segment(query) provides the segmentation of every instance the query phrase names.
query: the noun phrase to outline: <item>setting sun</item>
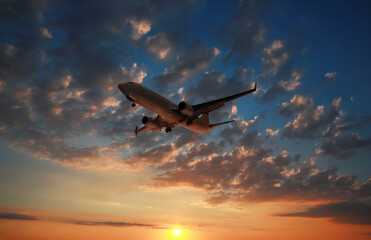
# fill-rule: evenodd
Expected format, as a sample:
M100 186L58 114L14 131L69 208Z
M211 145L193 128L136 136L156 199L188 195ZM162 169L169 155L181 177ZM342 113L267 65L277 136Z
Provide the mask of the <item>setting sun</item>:
M174 229L173 232L174 235L177 236L181 235L181 233L182 233L180 229Z

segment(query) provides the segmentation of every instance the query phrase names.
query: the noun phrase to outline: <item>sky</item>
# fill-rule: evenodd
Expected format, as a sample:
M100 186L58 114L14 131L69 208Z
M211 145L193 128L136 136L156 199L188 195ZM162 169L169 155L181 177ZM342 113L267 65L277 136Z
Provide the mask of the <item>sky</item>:
M54 1L42 0L18 1L0 0L0 240L67 239L184 239L206 240L243 239L370 239L371 211L371 127L370 88L371 62L370 1L250 1L165 0L153 1L132 0L124 1ZM248 90L257 82L257 92L228 103L219 111L210 113L210 122L215 123L232 119L236 122L216 128L209 133L195 134L181 127L175 127L171 133L146 131L135 137L134 128L142 125L141 117L156 115L140 106L133 107L117 88L117 84L126 81L141 83L177 104L181 101L196 104ZM179 235L174 234L175 229L181 230Z

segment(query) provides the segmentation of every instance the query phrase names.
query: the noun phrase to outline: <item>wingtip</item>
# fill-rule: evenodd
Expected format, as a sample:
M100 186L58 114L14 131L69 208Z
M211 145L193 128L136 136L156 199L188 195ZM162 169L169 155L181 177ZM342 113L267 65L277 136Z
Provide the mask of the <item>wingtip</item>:
M138 126L136 126L135 131L134 130L136 137L138 133Z
M254 90L256 90L257 85L257 81L256 83L255 81Z

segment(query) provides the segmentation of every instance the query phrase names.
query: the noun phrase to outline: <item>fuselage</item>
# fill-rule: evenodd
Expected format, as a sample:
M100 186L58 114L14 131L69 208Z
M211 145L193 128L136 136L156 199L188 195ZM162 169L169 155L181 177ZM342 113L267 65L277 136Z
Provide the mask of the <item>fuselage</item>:
M188 125L184 115L180 112L176 110L178 106L174 103L162 96L140 84L131 82L126 82L118 85L121 92L130 100L153 112L157 113L161 119L171 124L176 125L182 126L194 132L207 132L211 130L209 126L209 122L201 118L197 118L192 121L192 124Z

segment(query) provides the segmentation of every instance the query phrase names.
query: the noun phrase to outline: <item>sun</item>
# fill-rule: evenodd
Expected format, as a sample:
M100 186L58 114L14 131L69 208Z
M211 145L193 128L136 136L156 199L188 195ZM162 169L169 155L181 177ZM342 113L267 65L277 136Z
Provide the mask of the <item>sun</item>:
M174 229L173 232L174 235L177 236L181 235L181 233L182 233L180 229Z

